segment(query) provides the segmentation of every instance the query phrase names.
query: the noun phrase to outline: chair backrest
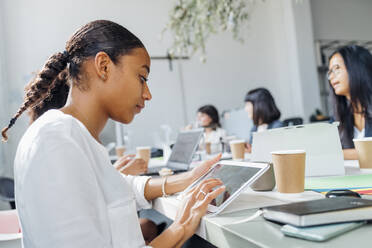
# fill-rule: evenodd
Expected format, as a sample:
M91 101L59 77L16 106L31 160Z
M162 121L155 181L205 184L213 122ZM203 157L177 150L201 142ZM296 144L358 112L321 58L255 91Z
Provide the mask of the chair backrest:
M295 118L290 118L283 120L283 126L292 126L299 125L303 124L303 119L300 117L293 117Z
M240 108L240 109L229 110L222 113L221 122L222 126L226 131L228 136L235 136L236 138L249 140L251 134L251 130L253 126L253 123L251 119L249 119L247 112L245 112L244 108Z
M8 201L14 201L14 180L10 178L0 177L0 199Z
M16 210L8 210L4 211L0 211L0 234L13 234L20 233L21 231L20 225L19 222L18 215Z

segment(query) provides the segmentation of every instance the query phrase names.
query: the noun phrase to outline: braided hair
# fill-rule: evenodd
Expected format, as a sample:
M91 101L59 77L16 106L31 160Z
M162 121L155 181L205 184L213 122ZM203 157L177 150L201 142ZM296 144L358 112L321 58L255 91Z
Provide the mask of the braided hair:
M7 132L15 123L21 114L27 110L30 110L32 122L49 109L60 108L65 105L70 87L74 86L82 90L87 88L81 84L81 66L86 60L92 58L99 52L105 52L110 58L114 64L118 63L120 56L130 53L134 48L144 48L143 44L137 37L124 27L116 23L105 20L96 20L85 25L76 31L67 42L65 51L53 54L47 61L40 72L28 84L25 90L24 102L5 128L3 128L1 133L4 141L8 141Z

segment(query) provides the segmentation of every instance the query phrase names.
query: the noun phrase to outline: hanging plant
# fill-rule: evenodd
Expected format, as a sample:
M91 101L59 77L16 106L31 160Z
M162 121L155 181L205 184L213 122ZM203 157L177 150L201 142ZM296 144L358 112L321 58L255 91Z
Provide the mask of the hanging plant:
M173 35L173 44L169 52L171 56L178 55L191 55L200 50L201 52L201 60L205 62L206 48L206 42L210 35L223 31L230 30L235 40L243 41L240 32L242 28L248 21L255 4L258 1L265 1L263 0L177 0L176 4L170 13L170 19L163 32L168 31Z

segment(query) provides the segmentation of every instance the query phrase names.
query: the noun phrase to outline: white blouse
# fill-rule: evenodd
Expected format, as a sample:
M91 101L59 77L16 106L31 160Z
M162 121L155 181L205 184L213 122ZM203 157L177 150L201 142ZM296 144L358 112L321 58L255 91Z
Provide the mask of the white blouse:
M23 234L23 248L52 248L72 247L81 248L92 247L103 248L146 247L141 231L136 211L141 208L150 208L151 204L144 198L144 188L149 177L122 176L112 166L106 149L94 139L83 124L73 117L58 110L50 110L35 121L28 129L20 141L15 158L15 182L16 202Z
M221 152L221 138L225 138L226 136L226 132L225 130L221 128L217 128L216 130L212 130L212 131L208 133L204 132L203 137L203 138L200 145L202 146L207 142L211 143L211 153L214 154L220 152Z
M354 137L355 139L364 138L365 136L365 128L363 128L360 132L359 130L355 125L354 127Z

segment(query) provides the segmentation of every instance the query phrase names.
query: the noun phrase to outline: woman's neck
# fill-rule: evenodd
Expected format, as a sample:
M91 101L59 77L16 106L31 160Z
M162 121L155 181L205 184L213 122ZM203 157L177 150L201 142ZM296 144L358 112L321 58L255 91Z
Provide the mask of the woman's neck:
M354 126L360 131L362 131L365 127L365 117L363 113L359 112L355 112L353 118L354 116Z
M205 133L209 133L213 131L214 130L210 127L207 127L203 130L205 130Z
M91 95L87 94L78 90L77 89L74 93L72 89L72 93L69 96L66 104L63 108L59 109L66 114L68 114L74 117L84 124L84 125L88 130L93 137L99 142L99 136L101 132L106 124L108 118L107 114L103 111L101 107L95 99L92 99Z

